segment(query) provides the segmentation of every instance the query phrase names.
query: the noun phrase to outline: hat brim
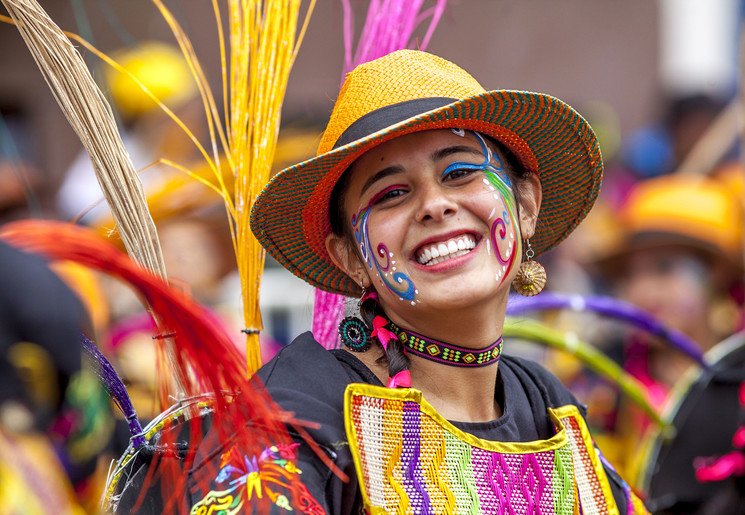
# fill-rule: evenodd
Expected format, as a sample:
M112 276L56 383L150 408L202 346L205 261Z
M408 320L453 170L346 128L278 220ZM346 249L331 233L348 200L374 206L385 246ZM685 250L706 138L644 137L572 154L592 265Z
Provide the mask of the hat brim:
M572 108L560 100L548 95L521 91L497 90L476 95L415 116L279 172L267 185L254 203L250 223L254 235L271 256L291 272L316 287L329 292L346 295L358 295L359 287L332 263L325 246L326 237L330 233L329 200L334 186L346 169L362 154L385 141L410 133L427 130L450 128L473 130L493 137L512 151L525 168L539 176L542 189L542 202L535 234L530 240L536 255L546 252L568 236L590 210L599 192L603 167L599 145L590 125Z

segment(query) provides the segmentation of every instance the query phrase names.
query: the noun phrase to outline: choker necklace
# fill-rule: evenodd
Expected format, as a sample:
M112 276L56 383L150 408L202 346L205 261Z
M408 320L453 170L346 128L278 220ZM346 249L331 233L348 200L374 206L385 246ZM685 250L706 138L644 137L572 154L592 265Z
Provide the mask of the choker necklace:
M426 359L447 365L465 367L480 367L496 362L500 358L503 345L502 337L487 347L479 349L471 349L457 346L428 338L419 334L397 327L392 321L387 324L398 339L405 347L407 351Z

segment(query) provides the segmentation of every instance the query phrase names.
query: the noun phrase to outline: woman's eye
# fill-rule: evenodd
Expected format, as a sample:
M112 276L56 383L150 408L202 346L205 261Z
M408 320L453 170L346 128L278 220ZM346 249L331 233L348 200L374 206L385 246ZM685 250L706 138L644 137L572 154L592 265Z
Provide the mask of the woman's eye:
M449 167L443 172L442 179L445 181L449 181L461 179L469 176L476 172L481 170L481 167L476 165L472 166L461 166L455 167Z
M406 190L403 186L399 185L395 185L386 188L377 194L371 199L370 204L371 206L400 196L405 194Z

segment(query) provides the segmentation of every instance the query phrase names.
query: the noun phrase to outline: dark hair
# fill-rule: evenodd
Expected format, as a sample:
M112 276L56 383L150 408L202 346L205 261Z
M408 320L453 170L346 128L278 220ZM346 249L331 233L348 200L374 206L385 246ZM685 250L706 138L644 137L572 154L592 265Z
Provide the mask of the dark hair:
M353 243L355 239L352 228L345 213L343 207L354 164L354 162L342 175L333 188L329 203L329 218L331 229L334 235L345 238L348 242ZM517 209L520 210L521 186L530 174L520 163L515 154L500 142L488 135L482 134L486 140L504 156L506 162L505 167L512 180ZM410 362L404 351L402 343L396 339L390 339L385 354L379 361L387 361L389 377L393 377L398 373L409 368ZM377 316L387 317L378 302L369 298L360 305L360 314L368 328L372 327L372 321Z

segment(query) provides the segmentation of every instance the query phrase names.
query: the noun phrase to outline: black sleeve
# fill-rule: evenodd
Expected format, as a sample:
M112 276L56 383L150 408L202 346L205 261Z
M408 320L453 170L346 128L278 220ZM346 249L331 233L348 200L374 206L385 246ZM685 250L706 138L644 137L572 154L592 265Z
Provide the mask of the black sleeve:
M317 428L308 430L311 437L347 476L347 482L343 481L330 470L304 441L299 439L298 467L302 472L300 478L316 501L322 506L326 513L343 515L357 513L361 500L354 464L347 439L344 421L344 391L353 378L336 357L316 342L310 333L303 333L289 346L285 348L257 374L274 401L284 409L293 413L297 419L318 424Z
M313 423L318 427L306 429L310 436L328 458L347 475L348 481L342 481L322 460L306 441L289 427L290 435L297 446L294 450L302 491L291 491L275 483L271 485L272 495L264 495L264 504L256 504L256 496L248 499L246 493L236 490L223 494L222 499L243 497L242 513L253 512L280 514L291 513L281 507L284 503L277 495L286 497L289 504L301 508L293 512L319 514L323 513L343 515L358 513L361 499L352 457L346 437L343 415L343 395L347 384L351 379L347 371L333 355L317 343L306 333L284 349L255 375L276 403L285 410L294 413L295 419ZM191 422L184 424L177 439L183 449L196 449L196 457L192 466L176 463L179 467L189 469L189 478L181 493L176 495L177 512L189 512L197 503L204 502L208 495L229 490L232 481L216 480L225 463L223 456L230 452L232 441L218 440L215 429L208 431L201 443L191 441L188 427ZM151 448L133 464L127 467L121 481L116 513L160 514L164 511L163 498L171 491L162 489L172 481L161 469L173 464L176 458L171 454L161 459L154 471ZM209 485L200 489L198 477L207 477ZM142 494L143 499L135 512L134 508ZM275 498L270 504L265 500L271 497Z

